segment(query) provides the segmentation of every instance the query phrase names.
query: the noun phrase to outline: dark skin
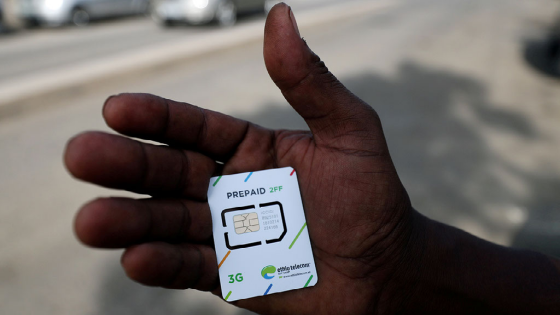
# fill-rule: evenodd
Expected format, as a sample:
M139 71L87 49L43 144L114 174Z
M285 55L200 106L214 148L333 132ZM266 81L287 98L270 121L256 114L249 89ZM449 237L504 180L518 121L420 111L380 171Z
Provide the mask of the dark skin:
M212 246L211 218L205 195L211 177L216 174L230 174L290 166L296 169L304 204L319 280L314 287L233 302L238 306L264 314L367 314L421 313L442 314L496 313L527 314L526 310L555 314L560 312L560 262L540 254L509 249L486 242L463 232L425 218L414 210L391 160L379 118L373 109L351 93L335 78L301 38L291 8L280 3L270 12L265 29L264 58L269 74L289 103L306 121L311 131L271 130L212 111L146 94L123 94L109 98L103 109L103 116L110 127L123 135L157 141L169 146L159 146L139 142L122 136L95 132L81 134L69 141L65 154L66 167L75 177L98 185L152 195L150 199L109 198L97 199L83 206L76 217L75 228L78 238L87 245L100 248L125 248L121 264L129 277L145 285L177 289L194 288L220 294L216 256Z

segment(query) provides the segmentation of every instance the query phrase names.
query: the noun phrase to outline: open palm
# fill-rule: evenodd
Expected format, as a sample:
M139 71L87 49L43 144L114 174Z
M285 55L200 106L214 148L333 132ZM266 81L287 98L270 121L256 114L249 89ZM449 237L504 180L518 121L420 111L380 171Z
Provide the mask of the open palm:
M103 198L83 206L76 219L76 234L87 245L105 248L126 248L121 262L129 277L143 284L171 288L192 288L219 292L218 269L211 238L211 219L205 193L211 176L290 166L297 170L312 245L320 280L314 287L239 301L237 305L262 313L306 314L311 313L355 314L393 309L393 281L398 273L407 271L402 266L408 254L405 247L411 236L414 213L391 161L379 119L374 110L343 87L300 37L291 9L283 3L271 10L266 24L264 55L269 74L290 104L306 121L311 131L270 130L219 113L145 94L125 94L109 98L103 109L104 117L110 127L122 134L168 144L159 146L133 140L125 137L96 132L82 134L70 140L65 155L65 162L72 175L98 185L152 195L152 199Z

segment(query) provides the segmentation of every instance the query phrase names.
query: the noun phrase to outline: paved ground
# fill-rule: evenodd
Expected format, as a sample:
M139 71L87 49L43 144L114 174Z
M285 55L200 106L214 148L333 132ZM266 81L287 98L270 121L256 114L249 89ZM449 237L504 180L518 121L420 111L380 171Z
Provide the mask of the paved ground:
M396 165L417 209L428 215L498 243L540 249L560 257L560 81L544 77L528 66L523 54L530 40L543 32L559 8L560 2L551 0L516 1L498 0L417 0L399 2L396 6L358 18L301 30L307 41L347 86L379 111ZM126 279L119 266L119 251L95 251L80 246L72 236L71 221L76 209L85 201L100 195L125 195L74 181L63 169L61 156L65 141L74 134L87 129L106 129L100 117L101 105L108 94L127 91L150 92L243 117L270 127L305 128L304 124L281 97L267 75L262 59L261 44L256 44L221 52L140 75L112 80L43 100L44 109L0 119L0 260L0 312L7 314L244 314L211 296L192 291L172 291L142 287Z
M263 14L240 17L240 23L233 28L221 28L210 25L191 27L185 25L172 29L161 29L146 18L140 19L107 21L87 28L64 28L32 30L25 32L15 32L12 36L0 37L0 116L41 106L46 95L58 95L76 88L81 88L93 82L102 81L119 75L142 72L148 69L171 65L184 60L260 40L263 32L264 20ZM366 14L392 2L385 0L353 0L341 2L334 0L289 0L292 7L300 13L300 21L305 25L317 25Z
M160 45L170 42L181 41L200 34L219 32L220 28L216 25L202 26L179 26L171 28L164 28L157 25L148 17L141 16L135 17L96 22L85 28L69 27L21 30L15 33L0 34L0 84L18 77L27 76L39 71L43 71L67 65L79 65L92 59L104 57L124 51L130 51L150 46ZM333 4L337 0L292 0L288 2L297 10L304 11L311 10ZM239 22L240 25L264 19L264 14L255 14L242 17Z

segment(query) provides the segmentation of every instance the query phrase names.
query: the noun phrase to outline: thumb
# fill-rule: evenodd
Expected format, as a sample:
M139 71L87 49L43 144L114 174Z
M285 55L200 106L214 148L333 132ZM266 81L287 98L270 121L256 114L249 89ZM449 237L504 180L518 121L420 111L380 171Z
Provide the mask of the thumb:
M379 119L376 113L371 107L347 90L327 68L317 55L313 53L301 37L294 15L290 7L282 2L271 9L266 22L264 41L264 58L269 75L281 91L286 99L297 112L305 119L313 134L317 144L339 149L348 150L356 149L362 151L366 150L367 142L373 142L374 146L369 148L378 154L386 150L386 146ZM368 141L348 141L349 137Z

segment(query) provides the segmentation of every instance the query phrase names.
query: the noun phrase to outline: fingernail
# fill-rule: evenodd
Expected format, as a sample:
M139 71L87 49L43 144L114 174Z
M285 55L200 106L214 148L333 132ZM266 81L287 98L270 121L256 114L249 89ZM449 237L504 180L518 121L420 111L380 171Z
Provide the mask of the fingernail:
M105 110L107 106L107 105L111 99L116 97L118 95L112 95L108 97L105 101L102 108L102 114L104 114Z
M290 6L289 11L290 19L291 19L293 26L295 30L299 37L301 37L297 23L297 22L294 15L292 10Z

